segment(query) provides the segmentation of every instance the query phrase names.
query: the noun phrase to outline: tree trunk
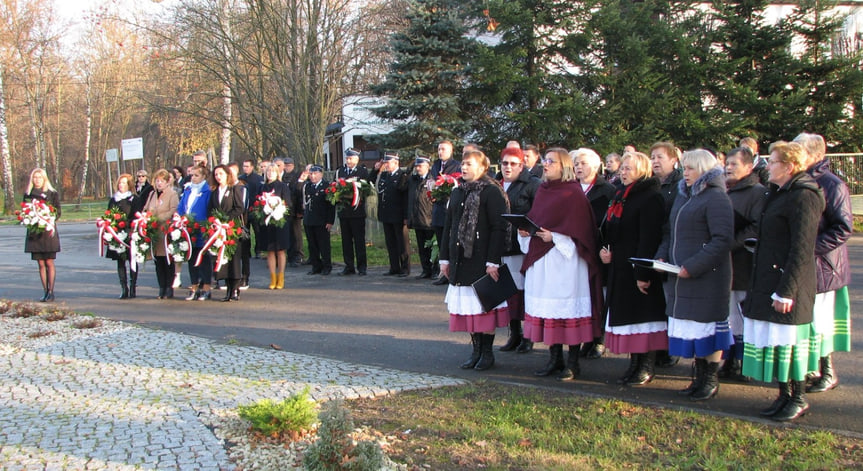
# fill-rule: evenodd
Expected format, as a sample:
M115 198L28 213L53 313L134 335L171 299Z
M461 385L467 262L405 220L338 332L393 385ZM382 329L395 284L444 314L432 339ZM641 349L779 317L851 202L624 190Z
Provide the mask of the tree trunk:
M3 183L5 191L4 210L5 214L10 214L14 209L15 204L14 181L13 177L11 155L9 149L6 115L5 96L3 85L3 73L4 71L2 63L0 63L0 160L2 160L3 178Z
M91 132L92 116L91 78L87 74L86 85L86 123L84 157L84 162L81 182L78 194L78 204L80 204L85 191L90 161Z

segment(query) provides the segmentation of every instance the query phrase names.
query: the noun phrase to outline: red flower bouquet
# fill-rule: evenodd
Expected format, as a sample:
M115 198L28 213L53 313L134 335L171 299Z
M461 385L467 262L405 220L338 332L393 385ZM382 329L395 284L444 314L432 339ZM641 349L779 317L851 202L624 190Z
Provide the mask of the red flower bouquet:
M55 231L56 213L56 209L49 204L41 200L33 199L32 200L21 203L21 209L16 211L15 214L21 224L26 226L30 234L39 234L45 232L51 234Z
M223 214L216 212L213 216L209 217L204 235L207 239L201 251L202 254L207 251L216 258L214 268L216 272L232 258L237 249L242 233L242 225ZM196 261L196 266L200 265L202 259L200 255Z
M326 190L326 196L328 201L339 209L346 207L350 207L357 208L365 198L371 194L373 189L370 183L364 180L353 177L348 179L340 179L331 183Z
M446 201L450 196L453 188L458 187L458 179L462 175L459 173L453 173L455 174L439 175L435 181L433 189L429 193L430 198L434 201Z
M96 219L96 224L98 231L99 249L100 257L104 254L105 248L115 252L123 258L127 256L129 232L129 226L126 220L126 215L117 208L112 208L105 211L104 215Z

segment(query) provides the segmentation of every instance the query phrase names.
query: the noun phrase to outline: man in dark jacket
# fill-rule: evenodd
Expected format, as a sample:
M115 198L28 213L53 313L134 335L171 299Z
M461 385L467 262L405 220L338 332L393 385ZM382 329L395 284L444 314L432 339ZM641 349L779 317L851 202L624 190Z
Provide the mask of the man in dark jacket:
M345 267L339 275L351 275L357 273L362 276L366 275L367 267L367 259L365 241L366 211L365 199L361 198L358 206L343 206L338 211L342 241L342 251ZM354 148L350 148L345 151L345 165L336 170L335 178L336 182L341 179L363 181L367 182L369 178L369 173L366 167L359 165L360 151ZM356 266L354 262L354 254L356 254Z
M407 195L407 188L408 174L399 167L399 157L397 153L386 152L383 160L375 164L375 168L370 177L370 181L377 181L376 190L378 194L378 219L383 225L386 245L389 257L390 267L388 272L384 273L385 276L396 275L400 277L405 277L409 275L409 255L406 249Z
M303 202L300 197L305 180L300 177L304 175L296 167L293 159L289 157L273 159L277 164L281 161L280 167L283 171L281 178L283 182L287 184L291 190L291 194L295 195L294 201L289 202L291 213L288 221L291 225L293 245L287 252L290 267L295 267L302 263L304 258L302 239L303 235L302 206Z
M314 165L309 168L309 177L303 188L303 212L302 219L308 244L310 264L312 268L308 275L329 275L332 269L331 254L330 231L335 219L335 207L326 199L326 190L329 183L323 180L323 170L321 166Z
M245 183L249 200L248 202L250 206L255 202L262 192L264 182L262 176L256 172L256 165L254 159L245 159L242 164L242 172L238 178ZM260 255L267 250L263 245L263 237L259 235L260 231L259 221L249 218L247 220L251 228L256 233L256 242L253 252L250 247L250 254ZM248 280L247 278L244 283L247 284ZM247 238L245 243L249 243Z
M525 164L525 168L534 176L541 179L543 175L543 167L540 158L540 151L536 146L529 144L526 145L524 150Z
M850 308L847 302L847 289L851 274L846 243L852 234L853 220L849 191L846 184L830 171L823 136L804 133L797 136L794 141L800 143L808 154L808 172L823 191L826 205L819 222L815 250L817 285L814 313L814 325L820 339L820 376L807 388L807 392L814 393L830 390L838 386L838 379L832 361L832 351L849 351Z
M431 258L432 249L430 245L433 241L435 234L431 224L432 216L432 203L429 193L434 182L430 177L430 159L424 155L418 155L415 160L414 169L408 181L408 219L407 224L409 229L414 229L422 271L416 278L420 279L427 279L432 277L433 271L433 262Z
M438 158L431 166L430 173L432 180L436 179L439 175L448 175L460 172L461 163L453 158L454 145L451 141L445 140L438 144ZM447 200L435 200L432 210L432 226L435 234L439 250L443 235L443 231L446 215ZM434 285L447 285L449 282L445 277L441 277L433 282Z
M731 300L729 306L729 325L734 337L734 344L725 354L725 362L719 374L719 378L728 378L747 383L750 379L742 375L743 341L743 322L741 306L750 287L753 255L744 245L745 240L757 238L759 221L764 205L767 190L759 181L759 177L754 171L754 155L749 147L738 147L728 152L725 165L727 193L731 201L734 212L734 239L732 243L732 283Z

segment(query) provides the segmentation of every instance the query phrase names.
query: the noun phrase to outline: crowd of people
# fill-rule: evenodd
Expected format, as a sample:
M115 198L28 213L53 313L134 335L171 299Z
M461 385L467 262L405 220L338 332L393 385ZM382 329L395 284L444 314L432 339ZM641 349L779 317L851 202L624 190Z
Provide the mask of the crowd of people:
M535 374L570 381L580 376L579 358L600 359L606 351L630 356L629 364L616 383L634 387L652 381L656 367L674 365L679 358L692 359L692 382L678 393L696 402L717 396L720 380L777 382L778 398L760 413L779 421L790 421L809 411L805 393L825 392L839 385L831 354L850 350L848 286L850 273L846 243L853 229L848 187L830 171L823 136L802 133L791 142L774 142L764 157L751 137L725 154L706 149L679 150L672 142L656 142L645 154L630 147L602 158L592 149L539 148L510 141L500 155L500 172L492 171L491 161L477 146L468 144L457 161L452 141L439 142L436 159L419 153L405 170L396 153L386 153L370 170L359 164L361 152L351 147L333 177L357 192L346 202L335 202L321 166L311 165L299 172L290 158L216 166L210 171L204 152L195 153L192 165L155 171L151 184L147 171L119 175L107 207L130 227L145 212L159 229L151 250L161 300L173 298L185 264L190 281L187 301L212 299L214 285L225 284L224 302L237 301L249 282L251 256L266 257L271 289L283 289L286 266L310 265L309 275L329 275L333 269L330 232L337 216L342 237L343 276L367 276L366 219L372 216L382 223L388 257L386 276L410 276L410 230L414 231L420 264L417 279L448 286L445 297L451 331L470 333L472 351L460 368L486 370L495 365L495 329L508 326L509 336L498 351L527 353L540 341L549 347L549 359ZM230 257L212 255L203 224L193 226L189 259L175 261L167 249L167 224L182 217L201 222L217 217L232 221L241 237ZM54 300L54 260L60 247L58 231L28 231L25 249L38 263L46 302ZM104 253L116 262L121 299L135 298L139 267L132 243ZM515 287L504 302L490 308L479 298L473 284L485 276L497 282L505 275ZM32 171L24 201L40 200L53 206L60 217L59 197L42 169ZM263 197L279 200L286 210L276 223L250 217L250 208ZM303 233L307 239L308 257L303 254Z

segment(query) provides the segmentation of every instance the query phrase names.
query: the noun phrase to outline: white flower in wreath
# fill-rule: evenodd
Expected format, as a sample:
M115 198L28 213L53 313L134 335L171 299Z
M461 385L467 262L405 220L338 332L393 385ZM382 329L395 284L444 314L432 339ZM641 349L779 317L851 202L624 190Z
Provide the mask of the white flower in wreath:
M188 250L189 248L189 246L187 242L183 241L178 244L178 248L182 251L184 252Z
M174 254L173 256L173 260L176 262L181 262L185 261L185 257L181 254Z
M128 234L124 231L119 231L121 232L117 233L118 237L122 240L124 240L127 238Z
M176 230L171 231L170 236L172 240L175 240L180 239L181 235L181 231L178 229L174 229Z
M103 235L103 240L107 242L110 242L113 238L111 234L107 232L106 231Z
M224 241L222 239L218 239L214 242L213 246L218 248L223 246L224 245Z

